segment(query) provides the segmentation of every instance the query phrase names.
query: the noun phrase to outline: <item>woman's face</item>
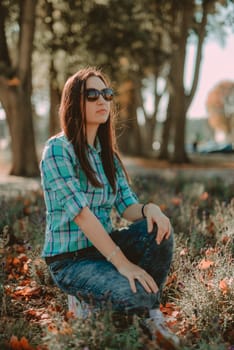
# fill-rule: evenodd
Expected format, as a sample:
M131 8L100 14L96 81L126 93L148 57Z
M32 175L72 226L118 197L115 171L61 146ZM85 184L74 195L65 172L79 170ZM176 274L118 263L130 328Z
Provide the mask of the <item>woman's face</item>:
M88 127L90 126L97 127L101 124L105 123L108 119L110 111L110 102L106 101L100 93L98 100L94 101L88 101L86 97L85 103L86 109L86 126ZM86 84L86 90L89 89L93 88L99 90L105 89L107 87L104 83L100 78L95 76L92 76L87 79Z

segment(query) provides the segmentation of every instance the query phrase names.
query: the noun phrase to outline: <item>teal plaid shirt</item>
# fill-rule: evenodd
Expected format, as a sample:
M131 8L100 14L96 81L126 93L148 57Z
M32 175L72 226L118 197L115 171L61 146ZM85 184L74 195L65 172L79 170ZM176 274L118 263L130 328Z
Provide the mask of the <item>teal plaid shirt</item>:
M42 256L51 256L66 252L75 251L92 245L92 244L74 221L74 219L84 207L88 206L90 209L100 221L109 234L112 230L111 211L114 206L120 216L128 206L138 202L136 195L132 191L128 184L127 180L120 164L117 158L115 158L115 163L117 175L116 186L116 193L114 194L105 174L100 157L100 144L95 148L89 146L88 153L89 159L99 181L104 184L102 188L94 187L88 180L79 163L74 151L73 145L69 142L64 134L60 134L47 141L40 164L42 184L46 207L46 228L45 241Z

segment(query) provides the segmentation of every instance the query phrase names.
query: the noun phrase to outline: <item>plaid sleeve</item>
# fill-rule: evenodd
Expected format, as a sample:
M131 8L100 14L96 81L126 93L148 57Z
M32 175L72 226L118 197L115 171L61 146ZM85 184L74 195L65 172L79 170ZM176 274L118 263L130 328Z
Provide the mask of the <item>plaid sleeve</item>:
M122 215L126 208L131 205L137 203L138 203L138 199L136 195L131 189L129 185L128 181L123 170L119 161L115 157L115 162L117 177L117 190L115 202L114 204L120 216L121 215Z
M85 194L81 191L79 180L75 171L75 157L71 153L71 145L67 142L55 138L55 139L50 140L45 148L40 166L41 170L42 182L47 189L54 192L59 205L65 210L69 220L73 220L88 203Z

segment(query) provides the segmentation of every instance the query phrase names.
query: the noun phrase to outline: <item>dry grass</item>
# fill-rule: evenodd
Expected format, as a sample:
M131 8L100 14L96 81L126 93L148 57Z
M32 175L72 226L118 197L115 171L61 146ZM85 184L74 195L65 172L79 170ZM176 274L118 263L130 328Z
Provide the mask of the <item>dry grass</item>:
M231 348L234 343L233 327L234 323L234 271L233 267L234 245L234 185L215 178L208 181L195 181L182 178L167 180L157 176L141 176L133 178L133 185L142 201L156 201L170 217L175 230L176 243L173 263L163 296L163 305L169 305L172 310L174 318L170 325L181 338L182 342L181 349L218 350ZM27 338L34 349L66 349L70 350L77 349L87 350L100 349L165 349L150 340L139 325L137 317L131 322L120 323L113 319L111 311L99 315L95 318L90 318L85 321L75 320L66 312L66 298L52 283L46 266L39 256L43 237L45 224L44 209L41 193L33 191L23 195L1 200L2 212L0 218L1 241L0 252L3 264L0 276L1 282L0 296L2 303L0 329L4 330L0 336L0 349L10 349L9 344L12 335ZM16 292L26 279L30 281L30 286L39 287L40 293L26 297L16 297ZM18 257L20 261L16 267L12 260L8 260L8 266L5 262L10 257ZM123 221L115 216L116 225L122 225ZM29 271L24 273L21 267L29 266ZM29 259L23 262L22 253ZM14 272L18 278L11 277Z

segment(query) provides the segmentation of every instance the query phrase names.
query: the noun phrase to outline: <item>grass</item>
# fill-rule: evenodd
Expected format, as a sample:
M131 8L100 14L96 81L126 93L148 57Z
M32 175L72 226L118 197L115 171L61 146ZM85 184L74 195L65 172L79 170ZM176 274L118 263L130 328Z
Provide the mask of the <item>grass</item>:
M133 178L133 186L142 202L155 201L170 218L175 231L175 247L173 263L163 294L162 309L165 314L174 317L168 324L181 338L181 349L215 350L230 349L234 342L234 271L233 267L234 247L234 183L225 184L222 179L216 178L201 181L179 177L169 180L156 176L139 176ZM0 199L2 209L0 215L0 253L2 260L2 268L0 272L0 286L1 310L0 329L4 330L0 335L0 349L13 349L12 335L16 336L18 341L25 337L31 345L31 349L65 349L69 350L118 349L132 350L137 349L168 349L167 345L161 346L149 339L140 326L137 318L120 325L113 317L111 311L97 315L95 319L91 317L84 321L74 319L66 311L66 300L63 293L56 288L52 282L46 266L40 256L45 224L45 210L41 192L32 191L22 196ZM115 224L119 226L126 223L114 215Z

